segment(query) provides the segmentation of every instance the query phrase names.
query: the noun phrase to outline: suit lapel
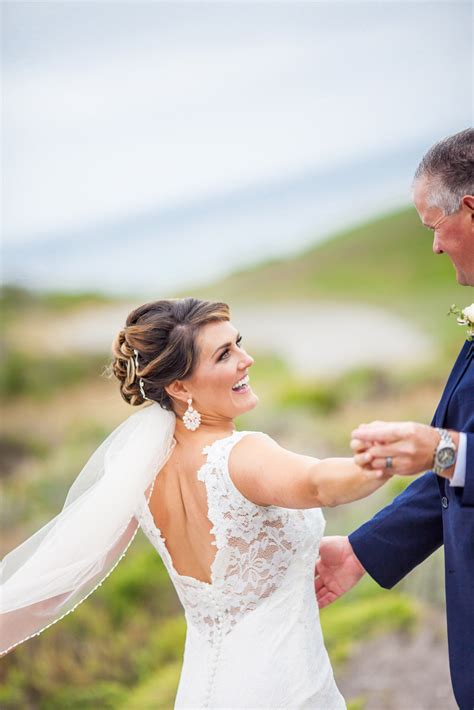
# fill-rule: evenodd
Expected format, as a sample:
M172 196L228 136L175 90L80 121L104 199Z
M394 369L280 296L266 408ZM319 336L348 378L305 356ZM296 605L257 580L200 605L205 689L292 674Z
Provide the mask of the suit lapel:
M474 339L470 344L467 356L468 359L472 359L474 356Z
M458 384L472 360L474 355L474 342L470 342L466 341L457 359L449 377L444 391L434 416L432 425L441 427L444 421L450 400Z

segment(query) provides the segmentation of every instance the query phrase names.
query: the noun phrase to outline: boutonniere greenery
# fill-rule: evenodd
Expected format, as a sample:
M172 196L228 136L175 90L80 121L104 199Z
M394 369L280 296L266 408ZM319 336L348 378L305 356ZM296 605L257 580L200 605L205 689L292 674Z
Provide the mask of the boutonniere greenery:
M449 310L448 315L454 314L457 318L458 324L462 326L467 326L467 340L471 342L474 338L474 303L469 306L463 309L459 308L454 303Z

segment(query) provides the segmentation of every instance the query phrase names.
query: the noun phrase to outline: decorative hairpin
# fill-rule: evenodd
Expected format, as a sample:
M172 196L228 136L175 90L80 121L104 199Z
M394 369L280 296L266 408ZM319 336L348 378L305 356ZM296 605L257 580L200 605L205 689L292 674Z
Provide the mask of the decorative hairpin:
M139 386L143 399L149 400L151 401L149 397L147 397L144 390L144 386L143 381L141 377L139 377ZM138 358L138 354L139 356L138 350L134 348L136 373L137 372L138 372L139 367Z

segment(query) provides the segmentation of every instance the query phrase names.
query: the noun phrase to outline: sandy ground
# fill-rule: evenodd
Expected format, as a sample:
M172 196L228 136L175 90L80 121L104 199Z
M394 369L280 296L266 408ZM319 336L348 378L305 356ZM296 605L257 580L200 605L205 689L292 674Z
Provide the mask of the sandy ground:
M337 678L338 687L346 699L359 699L364 702L364 710L456 710L457 706L454 698L450 680L444 610L431 610L425 613L416 631L412 634L390 634L379 636L360 645Z
M299 302L271 305L260 305L254 309L237 307L232 309L232 323L242 332L244 345L250 351L273 352L285 359L296 374L310 376L334 375L360 365L382 364L386 367L397 367L425 360L427 353L433 354L434 344L408 322L382 309L359 304L346 306L330 302ZM123 326L126 316L138 303L83 308L79 313L52 317L46 322L33 319L24 321L12 335L17 345L27 347L28 342L34 341L36 351L62 353L74 350L89 352L107 352L116 333Z

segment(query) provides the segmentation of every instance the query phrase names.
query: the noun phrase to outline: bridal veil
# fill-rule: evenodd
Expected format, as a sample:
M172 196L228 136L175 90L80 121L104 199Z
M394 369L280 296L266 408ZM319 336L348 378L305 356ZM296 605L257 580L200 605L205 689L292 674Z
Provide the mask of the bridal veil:
M115 429L93 453L70 488L62 510L57 516L6 556L0 565L0 654L4 654L20 643L38 634L70 612L97 588L114 568L126 552L138 529L138 517L140 509L149 498L155 476L167 461L174 447L175 414L154 402L130 416Z

